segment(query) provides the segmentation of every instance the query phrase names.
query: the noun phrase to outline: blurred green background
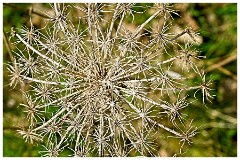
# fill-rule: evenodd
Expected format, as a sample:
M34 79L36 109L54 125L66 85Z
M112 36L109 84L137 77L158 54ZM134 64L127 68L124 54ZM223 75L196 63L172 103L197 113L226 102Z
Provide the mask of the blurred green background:
M205 107L199 102L195 101L187 111L191 118L195 119L194 124L200 127L199 132L194 139L194 143L188 148L186 153L180 156L212 157L225 156L237 157L237 4L202 4L198 4L192 3L190 4L176 4L175 7L181 17L175 17L175 23L180 26L184 26L188 24L194 29L199 31L202 41L203 41L199 48L202 51L201 54L207 57L204 61L203 67L209 78L213 79L214 83L214 93L216 96L211 103L207 103ZM6 64L11 61L5 44L3 44L3 69L4 67L3 76L4 77L3 96L3 156L10 157L35 156L41 156L38 152L42 145L37 146L25 143L21 136L16 131L18 125L26 123L24 117L23 109L19 105L22 101L21 93L19 91L20 87L19 85L14 89L8 88L9 78L6 68ZM11 27L19 28L23 25L29 25L29 10L32 11L32 18L33 24L37 27L41 25L42 21L40 16L34 14L34 11L42 9L49 5L41 4L3 4L3 29L8 38L11 31ZM174 143L171 145L162 145L162 153L167 156L171 156L171 148L176 148ZM142 19L135 19L137 24ZM143 19L149 16L142 14Z

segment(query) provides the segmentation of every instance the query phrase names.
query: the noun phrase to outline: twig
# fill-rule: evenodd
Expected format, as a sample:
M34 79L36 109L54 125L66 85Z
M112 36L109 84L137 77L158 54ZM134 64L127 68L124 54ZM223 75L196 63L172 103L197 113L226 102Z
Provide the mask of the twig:
M13 64L14 60L14 58L12 52L11 51L11 47L10 47L8 39L6 38L6 34L3 28L3 37L4 43L6 47L8 53Z
M19 127L9 126L7 127L3 127L3 131L8 130L14 130L14 131L19 129Z
M215 63L207 68L206 71L207 72L209 72L220 67L225 65L237 59L237 54L233 53L235 54L233 54L227 58L217 63Z
M216 117L221 118L221 119L226 121L232 124L237 124L237 119L228 115L222 113L214 109L212 109L208 108L208 112L212 117Z
M216 68L225 74L231 77L235 80L237 81L237 76L233 73L227 69L223 67L218 67L220 68Z
M207 112L209 116L209 118L214 119L220 118L221 119L225 121L234 125L238 124L237 123L237 118L230 116L219 111L215 109L209 108L207 108ZM200 106L202 105L198 104L200 103L196 101L195 104L196 102L196 106L197 106L201 109L205 111L206 108Z
M229 76L230 76L235 80L237 80L237 76L235 74L223 67L221 67L231 62L236 60L237 58L237 54L235 53L237 51L233 51L235 52L233 54L227 58L217 63L215 63L208 67L205 71L205 72L209 72L216 69L220 70L220 71Z

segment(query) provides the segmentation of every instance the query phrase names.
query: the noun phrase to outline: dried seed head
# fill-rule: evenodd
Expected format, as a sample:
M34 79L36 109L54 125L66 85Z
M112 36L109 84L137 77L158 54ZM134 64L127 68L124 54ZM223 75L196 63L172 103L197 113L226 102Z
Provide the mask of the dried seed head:
M181 139L182 143L189 142L196 132L191 129L185 132L182 131L178 124L184 125L187 117L183 117L183 109L190 106L186 97L180 98L180 93L185 94L190 90L201 90L203 95L203 102L212 98L209 86L212 82L206 82L205 75L200 74L196 61L201 59L192 52L196 52L191 44L178 41L185 33L194 39L196 33L189 28L175 34L171 29L173 14L178 15L171 4L159 4L148 6L137 6L133 4L105 4L91 3L86 4L67 5L59 4L51 5L54 15L48 15L50 21L43 29L35 29L31 23L30 29L22 28L15 35L17 39L15 45L24 45L24 49L19 49L15 54L15 61L8 67L11 78L9 85L15 87L18 82L27 81L31 82L30 89L25 93L27 98L26 112L30 125L29 130L19 132L27 141L43 140L43 147L45 151L40 152L44 156L58 156L65 150L71 150L73 156L131 156L135 153L142 156L157 156L157 145L153 137L164 130ZM137 16L141 16L142 12L137 12L138 8L152 14L141 24L134 29L130 29L126 22L129 15L134 20ZM198 86L191 86L184 81L188 79L188 73L193 71L198 73L202 79L202 83ZM174 65L177 60L181 60L181 65L188 65L193 69L186 73L181 71L178 64ZM149 24L156 23L159 19L163 20L164 24L158 23L157 31L146 29ZM73 14L79 13L84 15L75 20ZM171 103L166 100L176 97L176 103ZM69 12L75 8L78 12ZM169 118L160 115L166 113ZM72 22L78 21L77 27ZM173 123L163 123L169 120ZM153 13L148 11L152 8ZM176 51L177 47L181 50Z

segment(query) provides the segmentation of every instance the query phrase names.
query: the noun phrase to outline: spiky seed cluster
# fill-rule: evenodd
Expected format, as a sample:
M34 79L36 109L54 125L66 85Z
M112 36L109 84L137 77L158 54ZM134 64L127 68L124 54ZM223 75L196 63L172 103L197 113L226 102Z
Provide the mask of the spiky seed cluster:
M196 133L196 128L192 130L192 126L185 132L179 125L184 126L186 120L182 110L189 105L187 97L181 98L180 93L185 93L189 90L202 90L203 100L211 98L209 86L211 82L205 82L205 76L199 71L195 60L200 58L190 41L183 45L177 40L183 36L189 36L194 44L196 33L188 28L179 33L171 32L173 14L178 15L169 4L159 4L141 7L147 12L151 9L152 14L140 25L134 29L130 29L125 21L129 17L136 19L135 4L90 4L77 4L66 6L59 4L51 5L54 15L47 14L50 23L41 29L34 28L32 24L30 28L23 27L14 35L17 37L16 46L20 46L16 52L13 64L9 66L11 78L10 86L15 87L18 82L30 82L30 90L24 93L28 104L22 104L26 109L26 117L30 123L29 128L18 132L29 142L43 141L45 151L41 152L43 156L59 156L65 149L70 149L73 156L129 156L133 155L150 156L158 156L156 138L157 133L167 131L182 142L181 149L185 142L191 143L191 139ZM185 81L184 73L195 72L203 79L203 83L196 86L188 86ZM78 25L73 24L69 18L70 10L76 9L81 16ZM159 24L157 29L145 28L153 21L163 20L164 24ZM166 98L173 98L174 94L178 97L175 102L167 102ZM172 123L164 124L163 118ZM182 69L178 70L174 66L180 65ZM143 37L149 39L144 41ZM148 32L148 36L144 35ZM181 76L178 72L182 72Z

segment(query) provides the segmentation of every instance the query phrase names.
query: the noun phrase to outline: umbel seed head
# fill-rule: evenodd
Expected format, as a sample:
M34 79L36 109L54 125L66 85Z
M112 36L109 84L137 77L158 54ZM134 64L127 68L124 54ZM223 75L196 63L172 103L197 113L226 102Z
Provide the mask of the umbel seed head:
M30 27L23 27L12 32L17 40L13 42L17 49L14 53L14 59L8 66L10 77L10 86L16 87L18 83L28 82L28 90L21 90L27 102L24 106L29 127L19 131L25 140L32 143L42 145L43 151L40 152L42 156L61 156L65 150L71 151L71 156L159 156L162 141L161 137L166 134L178 139L181 144L179 149L174 153L182 153L183 146L192 143L192 139L197 133L191 123L187 126L188 118L183 109L192 106L188 99L187 93L192 90L196 92L202 91L203 103L212 98L210 91L211 82L206 82L205 76L198 67L198 63L201 59L199 52L195 49L197 33L189 28L177 32L173 28L173 15L179 15L171 4L139 4L121 3L101 4L97 3L77 4L61 4L55 3L50 5L50 11L45 13L46 24L41 28L34 27L31 20ZM202 80L202 84L191 85L187 83L190 78L188 74L199 76ZM182 37L188 37L189 41L182 41ZM140 24L138 18L143 16Z

